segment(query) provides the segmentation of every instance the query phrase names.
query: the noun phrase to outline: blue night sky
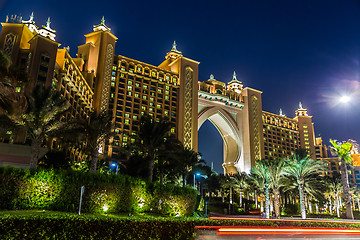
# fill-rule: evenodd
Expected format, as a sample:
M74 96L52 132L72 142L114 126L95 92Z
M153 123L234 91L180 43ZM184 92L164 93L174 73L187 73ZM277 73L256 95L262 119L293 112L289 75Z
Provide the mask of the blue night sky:
M97 1L88 0L70 1L41 1L1 0L0 5L0 19L3 23L7 14L21 14L26 20L33 11L37 26L44 25L48 17L51 17L51 27L57 31L57 40L63 47L70 46L70 53L74 58L78 47L86 41L83 35L92 31L92 26L99 23L102 16L105 16L106 23L117 37L116 53L155 65L160 64L171 47L172 41L176 41L184 56L200 61L199 81L207 80L212 73L219 81L230 82L234 69L244 85L262 91L263 110L278 113L281 107L288 117L293 117L300 100L313 118L316 136L321 135L326 145L330 138L341 140L353 139L360 142L360 84L359 80L360 14L360 2L355 0L304 0L300 1L286 0L226 1ZM216 170L222 173L222 139L216 129L207 121L199 131L199 150L209 163L213 161ZM342 94L352 95L352 102L347 104L339 104L339 99Z

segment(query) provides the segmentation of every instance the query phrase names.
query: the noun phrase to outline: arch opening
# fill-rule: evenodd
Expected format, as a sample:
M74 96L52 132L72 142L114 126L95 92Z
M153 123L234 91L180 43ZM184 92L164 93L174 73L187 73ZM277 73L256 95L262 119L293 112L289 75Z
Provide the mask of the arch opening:
M213 162L213 166L215 171L220 174L224 174L224 170L222 165L223 163L223 139L217 128L209 121L211 120L206 120L201 127L198 132L198 151L202 154L202 158L207 162L207 165L211 167L211 163Z
M198 130L207 119L213 124L220 134L223 140L223 167L226 174L235 174L238 172L244 171L244 160L242 156L242 149L241 138L240 133L237 126L236 121L232 115L220 108L216 107L209 107L204 109L199 113L198 124Z

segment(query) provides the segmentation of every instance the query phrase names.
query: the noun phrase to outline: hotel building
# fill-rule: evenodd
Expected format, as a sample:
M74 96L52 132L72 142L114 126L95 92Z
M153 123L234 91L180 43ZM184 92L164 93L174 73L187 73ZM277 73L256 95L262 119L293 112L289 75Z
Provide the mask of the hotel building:
M115 136L105 142L104 154L116 159L122 146L135 141L134 136L139 129L139 119L145 115L152 116L155 120L164 119L168 120L172 126L170 133L182 142L185 147L197 150L197 132L202 123L208 119L217 127L224 140L224 173L232 173L249 170L256 160L289 157L299 148L308 149L313 157L328 163L328 168L321 173L325 175L333 171L339 172L339 167L335 159L327 157L327 150L320 138L315 138L313 122L306 109L300 104L293 118L285 116L280 110L280 114L270 113L262 110L261 96L262 92L244 86L237 78L235 72L229 84L214 79L213 75L206 81L198 81L198 62L183 56L174 43L171 49L165 56L165 60L157 66L119 55L114 54L117 38L105 24L104 17L98 25L93 26L93 31L85 35L85 43L78 47L77 58L70 57L68 48L59 48L60 44L56 40L56 31L50 27L50 18L43 27L38 27L35 23L33 14L28 21L24 21L15 15L3 21L0 37L0 49L11 58L12 64L18 66L29 75L30 82L17 82L16 91L28 94L37 83L55 87L71 104L71 111L65 119L77 117L88 118L91 111L107 111L112 113ZM85 158L79 149L71 149L72 156L77 159ZM360 184L360 176L355 170L352 181Z

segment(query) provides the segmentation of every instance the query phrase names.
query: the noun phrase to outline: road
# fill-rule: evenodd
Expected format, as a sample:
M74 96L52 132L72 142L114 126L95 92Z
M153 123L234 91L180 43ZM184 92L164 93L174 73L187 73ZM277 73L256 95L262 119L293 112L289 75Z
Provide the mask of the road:
M323 240L336 239L360 239L360 230L356 229L328 228L307 228L285 227L279 227L275 228L267 227L198 227L197 231L197 235L196 239L217 239L221 240L230 239L238 239L261 240L289 239L296 239L309 240L311 239L318 240L325 239Z

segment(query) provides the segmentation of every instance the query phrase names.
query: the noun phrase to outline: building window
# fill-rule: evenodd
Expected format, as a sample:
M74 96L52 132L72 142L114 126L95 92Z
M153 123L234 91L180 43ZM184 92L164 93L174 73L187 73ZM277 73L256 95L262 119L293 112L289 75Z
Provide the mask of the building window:
M16 38L16 35L15 35L11 33L7 34L5 38L4 49L4 53L9 56L11 56L15 42Z

